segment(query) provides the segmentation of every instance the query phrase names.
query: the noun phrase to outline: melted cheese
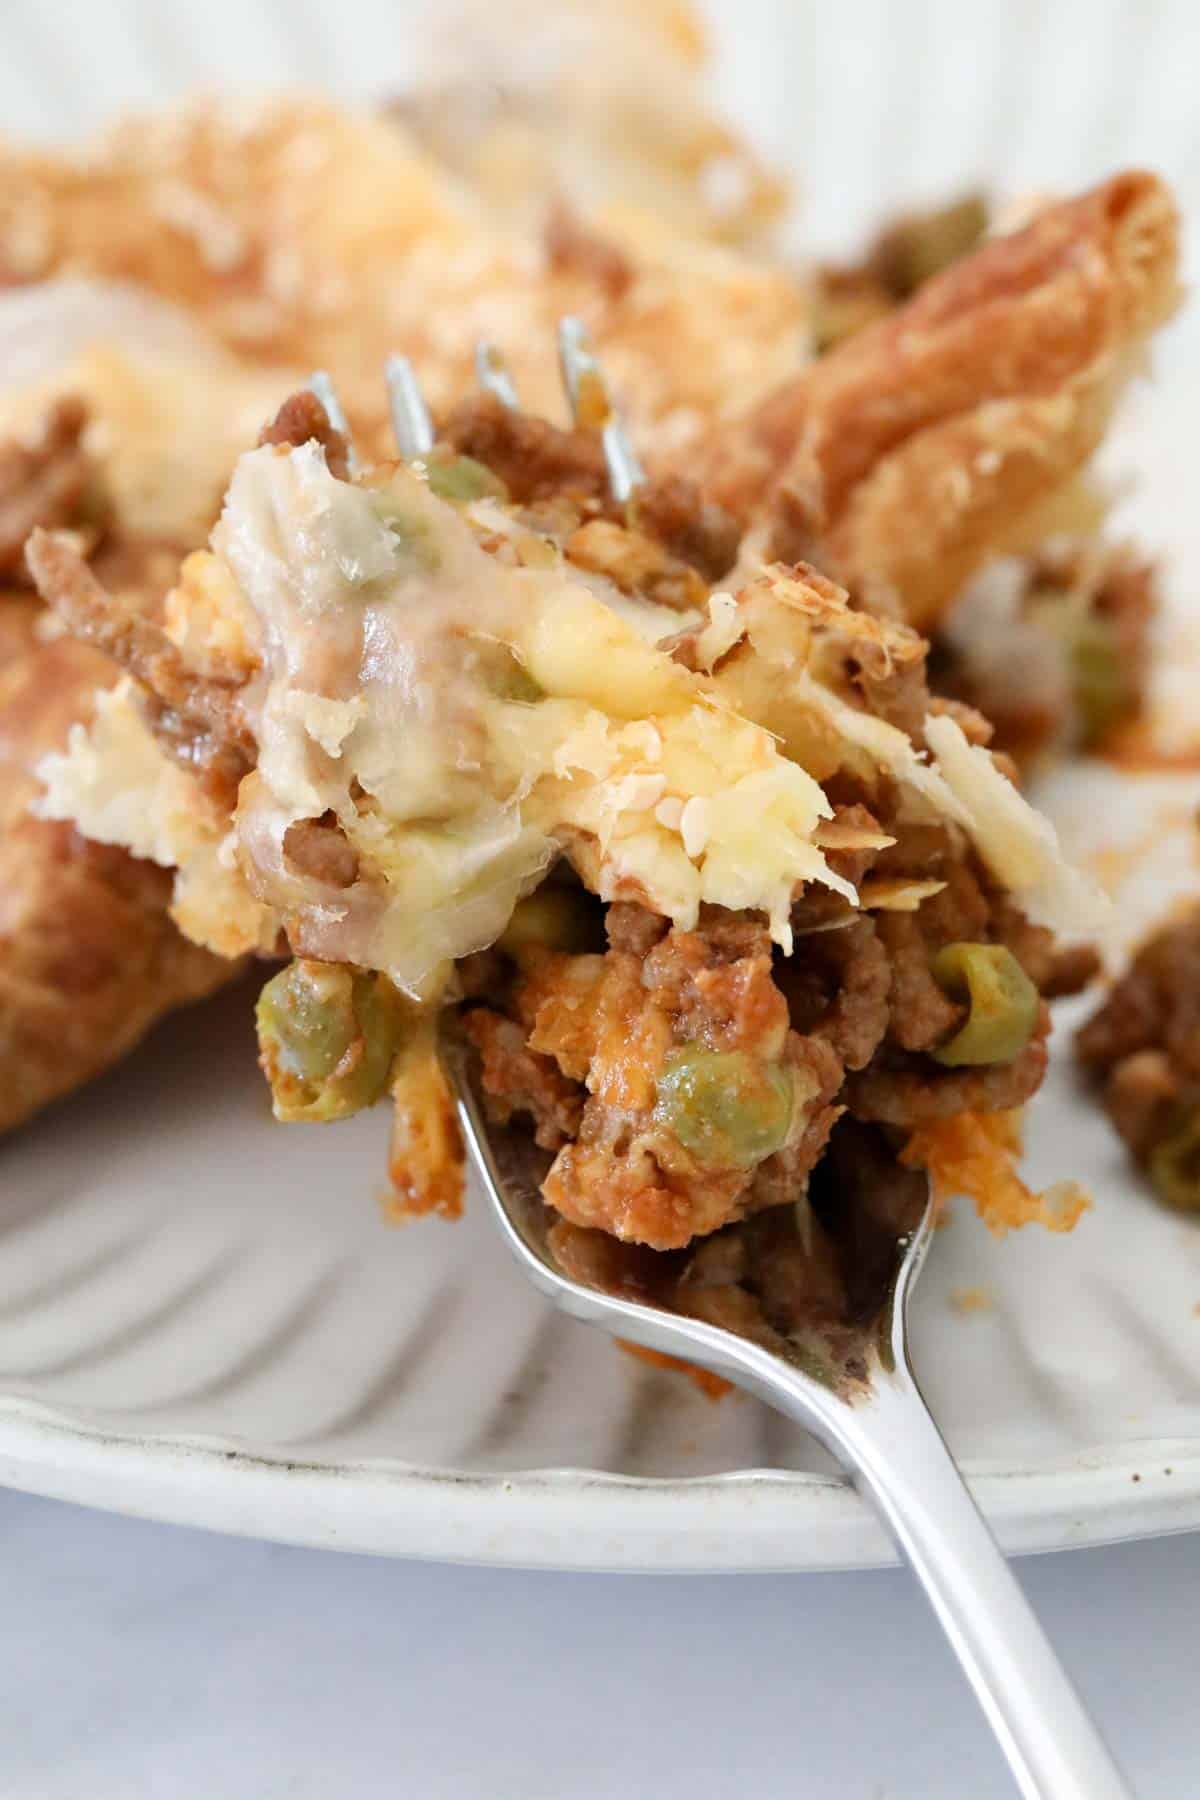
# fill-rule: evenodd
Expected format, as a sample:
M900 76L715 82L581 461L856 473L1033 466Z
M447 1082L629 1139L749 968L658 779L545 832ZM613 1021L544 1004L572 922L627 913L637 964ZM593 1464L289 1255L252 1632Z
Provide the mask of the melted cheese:
M850 639L879 666L921 655L913 635L850 611L840 590L768 569L734 601L716 603L697 639L721 666L711 677L690 672L652 641L654 622L593 573L584 578L547 545L525 559L518 520L493 505L461 511L437 498L416 472L399 466L373 487L336 480L316 444L262 448L241 457L209 553L190 559L168 615L179 643L255 670L240 699L260 746L257 767L242 780L233 817L215 818L194 777L166 763L123 697L45 767L48 812L177 867L176 915L189 934L232 952L266 945L283 929L296 953L381 970L416 997L436 994L452 961L496 940L517 903L562 851L602 899L636 898L688 929L705 903L765 912L777 943L790 950L789 908L798 886L814 881L859 898L827 865L820 837L833 813L820 782L843 766L888 772L927 814L956 822L1033 918L1078 929L1090 920L1090 893L1064 864L1051 830L948 717L927 720L928 757L898 728L865 711L844 675ZM347 886L345 856L326 880L288 852L293 827L333 817L358 860ZM920 904L916 892L865 897L867 904Z
M702 902L762 908L780 942L789 943L788 908L798 881L821 880L853 897L811 839L831 809L817 782L781 756L770 734L716 704L711 687L647 641L643 628L565 565L527 567L485 553L469 521L402 467L376 490L337 481L312 444L286 452L265 448L241 458L212 544L257 623L263 665L250 701L260 747L257 771L242 783L234 825L242 866L255 896L281 917L298 952L384 970L409 992L426 992L448 961L494 941L515 904L565 846L601 895L636 894L683 926L694 925ZM358 878L346 889L324 885L291 865L285 844L291 825L332 813L360 857Z

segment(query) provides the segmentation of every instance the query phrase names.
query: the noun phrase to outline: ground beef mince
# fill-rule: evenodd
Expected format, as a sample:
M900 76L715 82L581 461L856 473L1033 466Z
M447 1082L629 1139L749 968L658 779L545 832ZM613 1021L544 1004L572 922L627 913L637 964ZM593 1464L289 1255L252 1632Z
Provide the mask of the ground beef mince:
M861 1069L870 1061L888 1029L893 969L873 919L850 915L847 922L830 929L814 931L805 941L803 958L779 958L776 977L785 995L794 1028L825 1039L849 1071Z
M491 1010L479 1007L466 1015L466 1031L480 1054L483 1083L494 1119L504 1124L519 1114L530 1120L536 1142L543 1149L556 1150L576 1136L580 1128L585 1093L582 1084L565 1077L553 1059L531 1050L521 1026Z
M886 1133L845 1118L836 1124L807 1190L787 1196L796 1203L771 1206L676 1251L658 1253L559 1217L551 1226L548 1241L558 1264L571 1279L629 1298L647 1300L778 1349L782 1338L806 1342L824 1362L836 1364L862 1352L854 1330L875 1317L884 1303L895 1271L898 1242L919 1222L926 1194L922 1174L899 1166Z
M705 907L694 930L679 930L644 905L622 900L607 907L607 950L581 954L529 941L508 953L506 975L473 988L467 1019L497 1121L526 1118L553 1159L544 1185L565 1267L596 1269L599 1283L631 1291L653 1276L678 1308L770 1335L785 1317L848 1323L861 1316L894 1258L898 1217L918 1205L925 1178L897 1160L910 1136L964 1116L1014 1111L1036 1091L1046 1069L1049 1013L1039 996L1083 982L1095 967L1091 952L1065 953L998 888L959 825L918 813L896 781L842 770L829 778L828 860L859 892L859 908L826 887L806 885L792 903L792 954L773 946L761 915ZM1026 1004L1026 1027L999 1060L952 1053L973 1016L974 1000L945 975L946 952L979 954L1007 970ZM923 643L914 636L910 653L873 661L871 644L830 645L870 707L920 743L930 710ZM987 724L968 717L971 739L985 741Z
M839 1111L832 1101L842 1083L843 1062L827 1038L791 1029L786 998L774 978L771 945L762 920L710 908L692 933L669 928L644 908L627 904L610 908L609 947L603 954L577 955L534 947L520 948L507 1019L486 1008L468 1013L468 1030L484 1051L484 1085L502 1117L522 1108L546 1127L548 1068L585 1095L575 1140L562 1145L545 1184L546 1197L565 1219L661 1250L679 1248L752 1211L799 1193ZM523 1042L538 1061L534 1071L515 1052Z
M905 1134L967 1112L1011 1111L1033 1095L1045 1071L1050 1014L1032 991L1031 1024L1018 1050L1003 1061L963 1067L938 1060L969 1018L970 1003L939 980L935 959L950 944L1003 952L1035 987L1062 976L1052 942L995 889L957 826L906 822L902 798L879 785L869 809L846 782L835 820L847 840L875 837L873 848L854 850L856 879L900 895L908 884L925 883L919 906L856 912L835 894L802 892L793 910L794 953L775 950L760 916L705 907L695 931L676 930L645 906L622 901L607 908L608 950L583 955L525 943L508 958L509 973L468 1010L468 1028L483 1057L483 1080L500 1122L521 1114L534 1122L539 1144L557 1152L543 1191L570 1225L664 1252L679 1250L739 1222L800 1201L830 1142L866 1141L896 1169L894 1150Z
M1016 1058L1008 1063L967 1070L939 1070L922 1060L888 1056L848 1080L846 1098L851 1111L857 1118L911 1130L964 1112L1009 1111L1024 1104L1036 1092L1044 1076L1048 1057L1049 1014L1043 1005L1035 1034Z
M667 934L669 923L664 917L635 902L616 902L608 907L606 917L606 932L608 943L614 950L627 951L644 958Z
M348 478L350 461L348 441L344 433L334 427L321 400L310 389L301 389L289 396L281 406L273 419L263 428L258 440L259 445L299 446L314 440L324 450L327 464L331 472L340 479Z
M675 833L661 807L691 792L692 766L740 672L774 689L777 624L780 669L796 661L821 702L800 710L795 757L825 794L803 827L834 878L781 890L754 884L755 860L728 831L729 880L684 891L770 896L775 915L680 902L674 926L647 899L672 907L672 884L616 860L589 874L592 839L581 825L546 827L562 854L510 913L455 947L499 937L444 969L495 1126L532 1136L547 1162L541 1193L556 1216L553 1239L564 1265L631 1292L652 1284L682 1310L770 1340L782 1331L854 1327L881 1299L897 1244L925 1193L924 1172L903 1166L919 1132L1020 1106L1042 1079L1049 1019L1040 996L1082 977L993 881L954 809L912 775L933 713L951 713L970 744L986 743L989 725L964 703L938 703L929 692L926 642L906 625L882 626L815 570L766 571L742 591L748 635L721 646L727 604L708 606L737 549L736 529L680 476L649 481L626 508L611 501L597 433L562 429L506 407L490 392L461 405L444 424L443 444L491 472L488 505L468 508L477 542L503 560L546 551L572 565L571 592L589 575L678 615L679 635L654 634L683 663L714 651L714 680L702 690L662 656L663 691L695 692L695 745L668 711L611 708L614 745L641 731L654 758L681 757L641 811ZM30 541L29 568L74 635L121 663L139 683L142 710L168 752L231 794L258 754L253 667L234 659L197 668L163 626L108 595L69 539L40 532ZM355 1044L367 1041L368 998L378 1005L379 1073L397 1104L392 1164L414 1197L424 1170L438 1210L450 1210L458 1166L431 1021L395 1050L380 967L346 962L339 976ZM372 840L352 829L346 804L325 810L292 818L280 844L289 884L312 883L326 903L368 883ZM264 433L265 445L322 444L331 469L345 470L346 446L314 396L292 397ZM762 697L762 753L792 733ZM378 1085L371 1071L362 1093L333 1093L330 1106L368 1104ZM329 961L358 954L353 932L326 948ZM266 1044L282 1042L283 1016L270 1001ZM721 763L695 789L723 800ZM466 717L491 717L492 691ZM554 767L564 784L587 762ZM421 1104L435 1108L423 1138Z
M926 1052L948 1038L964 1017L964 1007L950 998L934 978L930 964L930 940L920 915L896 913L882 917L877 927L890 970L888 1005L888 1036L891 1047L901 1051Z
M1076 1037L1077 1055L1101 1093L1105 1110L1164 1203L1179 1211L1200 1212L1200 905L1158 929L1139 949L1130 967Z
M595 433L564 430L541 418L508 407L488 391L470 397L457 405L442 423L439 438L455 450L485 464L505 485L512 500L525 503L568 495L601 498L608 490L601 442Z
M200 677L190 670L181 651L156 620L143 615L133 603L111 595L69 539L38 528L26 544L26 562L43 596L54 595L54 603L74 637L135 675L144 685L142 709L163 746L186 767L201 773L212 793L236 795L238 782L253 764L255 745L242 711L240 689L246 674L233 672L228 679Z
M719 581L733 566L739 547L740 527L730 514L712 500L707 499L694 483L677 474L666 474L649 481L637 501L637 516L640 527L711 582Z
M357 879L359 864L358 856L346 839L334 815L328 812L320 818L296 821L287 827L283 841L284 856L292 867L326 885L337 888L348 888Z
M460 402L443 421L440 435L445 444L487 466L504 484L511 499L521 505L562 507L573 501L581 508L581 517L614 516L620 510L612 503L601 441L595 431L563 429L546 420L505 406L496 396L487 391ZM639 530L711 583L727 573L736 558L741 530L728 512L707 498L695 483L675 473L649 478L636 499L636 522Z

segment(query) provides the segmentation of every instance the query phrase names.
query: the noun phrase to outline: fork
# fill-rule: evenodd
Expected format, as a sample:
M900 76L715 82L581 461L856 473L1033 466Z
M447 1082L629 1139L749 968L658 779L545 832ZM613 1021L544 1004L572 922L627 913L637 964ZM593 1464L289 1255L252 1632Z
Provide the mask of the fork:
M837 1379L806 1346L785 1337L772 1346L651 1302L588 1285L563 1273L548 1243L551 1212L542 1199L536 1149L526 1134L488 1124L475 1055L451 1022L442 1031L442 1051L465 1141L501 1236L533 1287L568 1314L645 1348L683 1359L725 1377L807 1428L828 1448L878 1514L918 1578L984 1712L1026 1800L1128 1800L1129 1790L975 1504L923 1399L908 1354L908 1304L933 1235L933 1205L929 1193L920 1222L899 1240L887 1298L877 1317L857 1330L840 1360L863 1377L851 1384ZM620 505L630 501L645 478L580 320L565 318L558 329L562 381L575 421L600 432L610 490ZM385 369L392 426L402 458L419 461L435 448L435 431L411 363L392 355ZM478 381L508 408L519 406L514 383L496 346L482 341L475 352ZM338 429L346 424L328 376L318 372L311 384Z

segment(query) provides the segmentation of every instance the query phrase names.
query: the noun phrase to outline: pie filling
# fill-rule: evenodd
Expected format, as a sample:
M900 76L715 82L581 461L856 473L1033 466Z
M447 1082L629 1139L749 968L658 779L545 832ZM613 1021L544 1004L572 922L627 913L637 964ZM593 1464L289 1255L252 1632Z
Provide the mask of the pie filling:
M175 869L174 917L188 936L221 952L290 955L259 1000L261 1057L281 1119L338 1119L391 1093L395 1110L390 1172L401 1211L456 1210L462 1152L436 1050L436 1010L457 1007L496 1123L527 1131L545 1158L543 1190L563 1264L611 1283L655 1286L705 1317L752 1304L762 1329L851 1322L878 1299L878 1280L923 1188L912 1146L931 1168L971 1129L1023 1201L991 1219L1001 1229L1039 1211L1012 1173L1015 1114L1041 1082L1049 1021L1044 997L1068 988L1087 961L1058 941L1095 923L1098 900L987 748L991 727L973 708L929 693L926 642L907 626L871 615L808 565L744 564L722 586L719 521L687 482L616 508L589 479L588 439L519 415L491 424L492 463L446 444L415 464L383 464L351 479L338 436L310 400L295 401L236 467L210 548L187 558L160 625L126 616L63 537L36 535L28 554L41 590L78 636L122 660L128 676L42 768L45 812Z

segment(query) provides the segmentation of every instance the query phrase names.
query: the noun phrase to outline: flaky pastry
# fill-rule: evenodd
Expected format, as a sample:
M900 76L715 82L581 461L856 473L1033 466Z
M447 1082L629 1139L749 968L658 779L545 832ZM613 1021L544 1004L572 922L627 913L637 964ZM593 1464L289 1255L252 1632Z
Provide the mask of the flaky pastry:
M600 236L612 253L597 259L588 232L545 245L495 223L484 203L423 153L396 122L312 99L292 98L250 105L198 103L177 112L126 121L81 155L8 152L0 161L0 278L25 282L71 271L134 282L179 305L243 359L331 371L360 435L383 446L380 369L393 350L418 358L431 403L443 410L473 385L473 348L478 337L492 338L508 356L526 404L551 416L560 405L554 351L554 323L566 312L583 316L605 354L607 369L644 448L680 451L787 379L803 353L808 302L791 274L631 218L610 222ZM614 255L625 275L613 281Z
M1147 338L1169 314L1178 296L1178 216L1168 188L1154 175L1130 171L1074 199L1045 207L1023 230L991 240L926 283L894 313L853 335L761 405L713 456L717 490L745 517L758 513L769 554L808 557L869 603L891 606L923 630L931 626L983 561L1002 551L1027 548L1074 519L1072 485L1103 436L1124 383L1139 367Z

